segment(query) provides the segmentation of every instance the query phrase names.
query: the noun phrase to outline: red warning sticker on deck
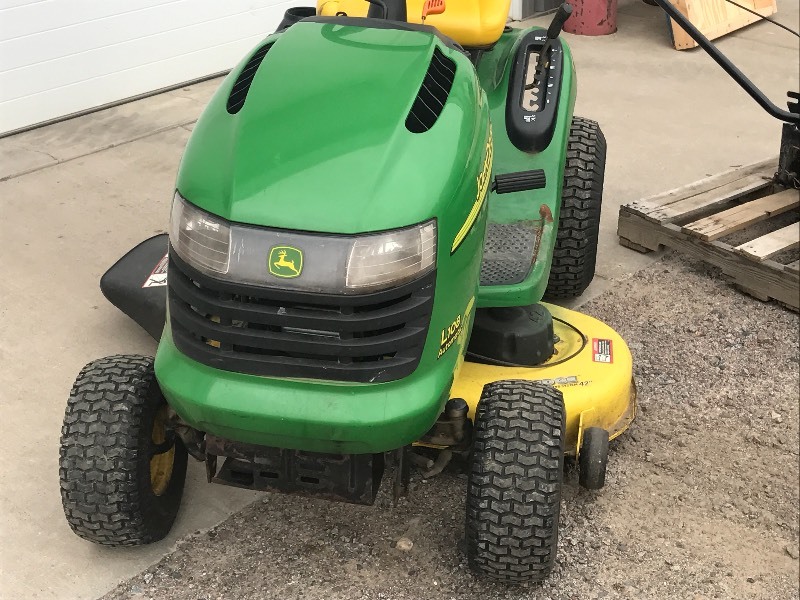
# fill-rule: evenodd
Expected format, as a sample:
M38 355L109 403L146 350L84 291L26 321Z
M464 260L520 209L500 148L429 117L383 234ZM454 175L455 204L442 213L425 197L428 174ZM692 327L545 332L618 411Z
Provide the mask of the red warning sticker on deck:
M612 340L606 339L592 338L592 359L594 362L607 363L613 363L613 349Z

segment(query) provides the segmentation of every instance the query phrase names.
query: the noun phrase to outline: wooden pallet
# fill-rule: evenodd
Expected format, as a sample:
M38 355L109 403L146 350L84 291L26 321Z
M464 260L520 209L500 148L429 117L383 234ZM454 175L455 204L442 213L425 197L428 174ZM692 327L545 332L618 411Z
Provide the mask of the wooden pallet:
M800 265L798 260L778 262L772 258L782 253L784 257L800 245L800 225L794 215L800 214L800 191L773 186L772 177L777 169L777 158L709 177L698 182L620 207L618 234L622 245L643 252L653 251L668 247L718 267L740 289L761 300L774 299L796 310L800 309Z
M676 6L708 39L715 39L759 20L759 17L741 9L723 0L671 0L672 4ZM670 24L674 47L678 49L696 48L697 44L677 23L668 18ZM777 0L737 0L738 3L751 9L764 16L773 15L777 10Z

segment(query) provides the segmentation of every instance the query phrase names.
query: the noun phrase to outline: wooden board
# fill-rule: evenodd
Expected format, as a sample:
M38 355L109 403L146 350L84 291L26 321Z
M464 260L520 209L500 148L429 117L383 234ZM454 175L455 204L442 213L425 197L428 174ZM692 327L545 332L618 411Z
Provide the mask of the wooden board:
M800 191L787 189L781 192L745 203L693 222L683 226L682 231L687 234L696 236L706 241L712 241L745 228L750 225L800 206Z
M783 264L770 259L779 252L797 246L800 239L800 222L783 227L776 214L798 209L800 198L796 190L773 189L773 184L764 178L776 173L777 158L734 170L662 194L620 207L618 234L622 245L644 253L667 247L720 268L736 287L761 300L774 299L796 310L800 308L800 275L797 262ZM734 231L753 239L736 247L719 240ZM760 221L771 233L761 236L754 232L748 235L748 227ZM699 218L687 224L693 215Z
M778 167L777 158L762 161L746 167L735 168L681 187L667 191L644 200L634 202L630 206L638 211L643 216L655 222L671 222L680 217L691 217L698 213L697 207L703 210L728 201L737 189L740 193L744 188L751 192L768 186ZM744 180L757 183L753 187L743 186Z
M771 185L771 179L766 178L763 174L753 174L736 181L731 182L720 187L679 200L668 205L657 208L648 215L653 220L662 222L666 221L673 222L679 219L685 219L692 218L701 213L765 188Z
M712 40L760 20L759 17L741 9L723 0L669 0L681 12L708 38ZM674 47L678 50L697 47L696 42L674 21L668 19L670 23ZM740 4L755 11L764 16L768 16L777 12L777 0L735 0Z
M792 249L800 246L800 224L794 223L738 246L735 249L749 258L758 261L762 261L775 255L783 251Z

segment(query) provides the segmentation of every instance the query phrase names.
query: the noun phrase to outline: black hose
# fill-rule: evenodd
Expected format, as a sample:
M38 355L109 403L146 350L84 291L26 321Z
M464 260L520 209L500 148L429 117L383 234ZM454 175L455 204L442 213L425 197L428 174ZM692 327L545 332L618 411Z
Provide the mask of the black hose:
M777 106L756 86L748 79L746 75L709 41L703 33L698 30L669 0L653 0L701 47L712 59L770 115L782 121L796 124L800 123L800 114L781 109Z

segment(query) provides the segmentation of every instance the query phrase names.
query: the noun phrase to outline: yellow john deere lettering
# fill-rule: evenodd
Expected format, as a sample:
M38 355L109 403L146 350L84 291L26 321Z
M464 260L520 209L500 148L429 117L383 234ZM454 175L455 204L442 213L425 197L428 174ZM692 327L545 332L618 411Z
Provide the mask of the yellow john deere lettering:
M463 346L466 342L466 326L469 321L475 302L474 295L470 300L462 316L461 314L457 315L451 324L445 329L441 331L441 339L437 359L442 357L453 345ZM463 355L460 356L456 368L456 372L459 370L463 361Z
M464 240L476 221L484 204L488 191L491 174L493 158L493 149L492 132L490 127L482 170L477 178L477 197L464 223L456 235L453 242L451 250L451 254L457 249Z
M462 329L463 322L462 321L462 316L459 314L451 324L445 329L441 331L441 342L437 358L440 358L452 345L458 337Z

